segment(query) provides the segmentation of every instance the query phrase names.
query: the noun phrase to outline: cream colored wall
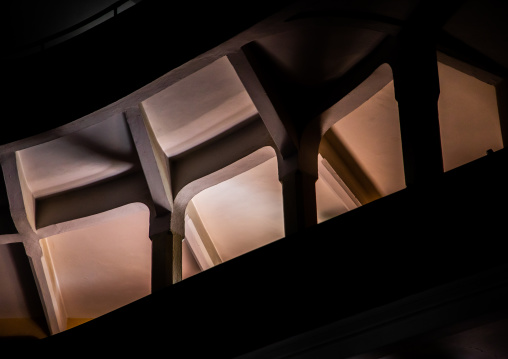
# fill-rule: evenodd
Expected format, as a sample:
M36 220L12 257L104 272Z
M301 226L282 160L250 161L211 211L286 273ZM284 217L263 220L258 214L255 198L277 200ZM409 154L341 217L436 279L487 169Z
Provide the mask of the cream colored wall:
M445 171L452 169L486 155L486 151L490 149L496 151L503 148L495 88L492 86L442 63L438 63L438 67L440 79L440 95L438 104L444 165Z
M405 184L403 163L398 111L398 104L395 98L393 80L366 102L332 126L331 130L340 140L349 151L359 165L377 188L380 194L384 196L405 188ZM329 114L333 116L333 110Z
M200 70L144 101L142 105L155 135L162 149L168 158L178 155L220 134L256 114L257 111L231 65L226 57L222 57L206 67Z
M148 236L149 217L148 208L143 210L135 212L92 226L60 234L47 238L48 248L52 261L52 266L66 312L67 318L95 318L145 296L150 294L151 270L151 242Z
M284 235L282 205L282 190L277 173L277 161L275 157L260 165L231 179L209 188L196 195L192 200L221 258L226 261L283 237Z

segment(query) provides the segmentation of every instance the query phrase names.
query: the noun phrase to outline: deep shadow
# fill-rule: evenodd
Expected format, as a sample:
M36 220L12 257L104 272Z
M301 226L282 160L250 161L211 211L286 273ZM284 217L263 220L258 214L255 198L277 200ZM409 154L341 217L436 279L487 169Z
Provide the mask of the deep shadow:
M340 321L352 316L437 287L506 267L508 262L499 233L505 226L505 212L498 209L497 204L508 200L508 189L503 185L508 179L507 154L504 149L446 173L434 183L427 183L423 186L412 186L221 264L80 326L40 341L44 349L81 346L87 341L114 351L126 343L169 342L173 351L183 351L191 357L210 357L231 358ZM467 302L460 308L467 313L498 310L506 303L504 295L508 295L508 287L501 293L493 292L486 307L483 299L473 306ZM210 330L195 331L195 323L209 323ZM427 316L420 325L442 318ZM438 353L441 359L449 359L446 352ZM245 310L232 310L239 306Z
M11 216L9 204L5 182L2 171L0 169L0 235L5 234L14 234L18 232L15 226Z
M30 264L22 243L13 243L11 244L7 244L11 257L12 256L15 267L17 278L17 282L21 284L24 300L28 309L30 317L44 332L48 337L50 334L49 329L46 322L42 305L40 298L32 272Z

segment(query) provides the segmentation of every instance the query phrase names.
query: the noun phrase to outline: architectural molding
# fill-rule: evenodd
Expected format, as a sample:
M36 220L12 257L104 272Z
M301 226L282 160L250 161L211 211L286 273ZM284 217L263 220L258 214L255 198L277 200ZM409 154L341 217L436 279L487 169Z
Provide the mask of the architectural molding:
M150 138L149 132L146 127L146 122L144 121L142 112L138 106L137 108L128 108L124 114L130 130L147 184L150 191L151 197L155 207L155 212L156 216L165 215L171 211L171 205L166 188L170 187L166 176L163 176L158 165L153 144Z
M228 55L228 58L231 63L257 109L261 118L283 158L291 156L298 148L294 145L298 143L295 131L280 112L280 108L273 103L273 99L270 95L270 89L265 88L268 86L259 73L262 69L258 66L254 65L255 59L255 55L246 45L235 52Z
M50 255L49 251L41 245L40 241L32 239L24 242L25 247L43 308L47 324L51 334L57 334L67 329L67 316L60 292L52 267Z
M18 232L23 235L33 235L35 227L35 200L27 187L23 177L23 174L19 172L19 166L16 153L11 153L3 159L1 163L3 173L4 173L5 182L11 215Z
M221 263L222 260L214 262L211 257L209 249L205 246L205 242L211 243L211 239L207 237L204 241L202 236L203 232L197 229L195 225L193 220L186 214L185 221L186 228L185 233L185 239L188 244L193 256L198 264L199 268L203 271L211 268L216 265Z
M226 166L218 170L200 178L188 184L180 190L174 201L175 205L171 223L171 231L185 237L185 212L188 204L191 199L200 192L212 186L231 178L259 165L276 156L274 149L270 146L265 146Z
M187 206L187 213L185 219L187 225L193 229L193 236L188 236L186 230L186 237L188 240L192 250L200 260L198 262L203 269L207 269L212 265L214 266L222 263L223 261L216 248L206 229L199 213L191 200ZM199 254L198 252L204 252L203 254Z

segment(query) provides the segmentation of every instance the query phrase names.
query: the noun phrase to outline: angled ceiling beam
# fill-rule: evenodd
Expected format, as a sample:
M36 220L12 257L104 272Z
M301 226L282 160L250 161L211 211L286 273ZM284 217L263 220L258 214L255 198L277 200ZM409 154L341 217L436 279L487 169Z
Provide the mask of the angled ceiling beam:
M273 95L274 89L269 87L264 77L263 70L257 62L256 57L248 46L244 46L235 52L228 55L229 60L257 109L259 114L281 154L285 158L294 154L296 150L298 141L296 132L290 121L285 114L281 113L281 107L274 104L275 99Z

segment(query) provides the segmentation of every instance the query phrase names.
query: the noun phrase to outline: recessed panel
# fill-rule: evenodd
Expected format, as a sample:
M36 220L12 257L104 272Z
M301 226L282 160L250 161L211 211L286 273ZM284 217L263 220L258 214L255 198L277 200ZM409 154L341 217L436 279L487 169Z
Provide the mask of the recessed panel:
M256 109L229 61L224 57L178 82L146 100L142 104L148 120L161 147L167 157L175 156L226 131L236 125L249 119L257 113Z
M54 273L68 318L95 318L150 294L151 282L151 242L148 235L149 223L149 213L147 208L141 210L129 211L126 215L122 215L93 226L56 235L46 239L47 250L50 258L46 258L48 265Z
M278 179L277 164L275 157L252 169L203 191L194 197L192 201L218 253L223 261L233 258L284 237L282 187Z
M125 173L135 168L138 162L136 152L126 123L122 115L120 114L114 117L75 133L18 152L18 158L29 189L35 198L39 198L74 189Z
M184 240L182 244L182 279L185 279L201 272L201 270L188 244L187 240Z
M438 63L440 83L440 95L438 104L442 147L444 164L444 169L449 170L484 156L489 149L496 151L503 148L495 87L442 63Z
M405 188L405 183L398 109L398 105L395 99L393 81L391 82L355 110L334 124L330 130L340 141L356 162L360 169L368 178L376 188L382 197ZM334 107L327 111L327 116L334 116Z

